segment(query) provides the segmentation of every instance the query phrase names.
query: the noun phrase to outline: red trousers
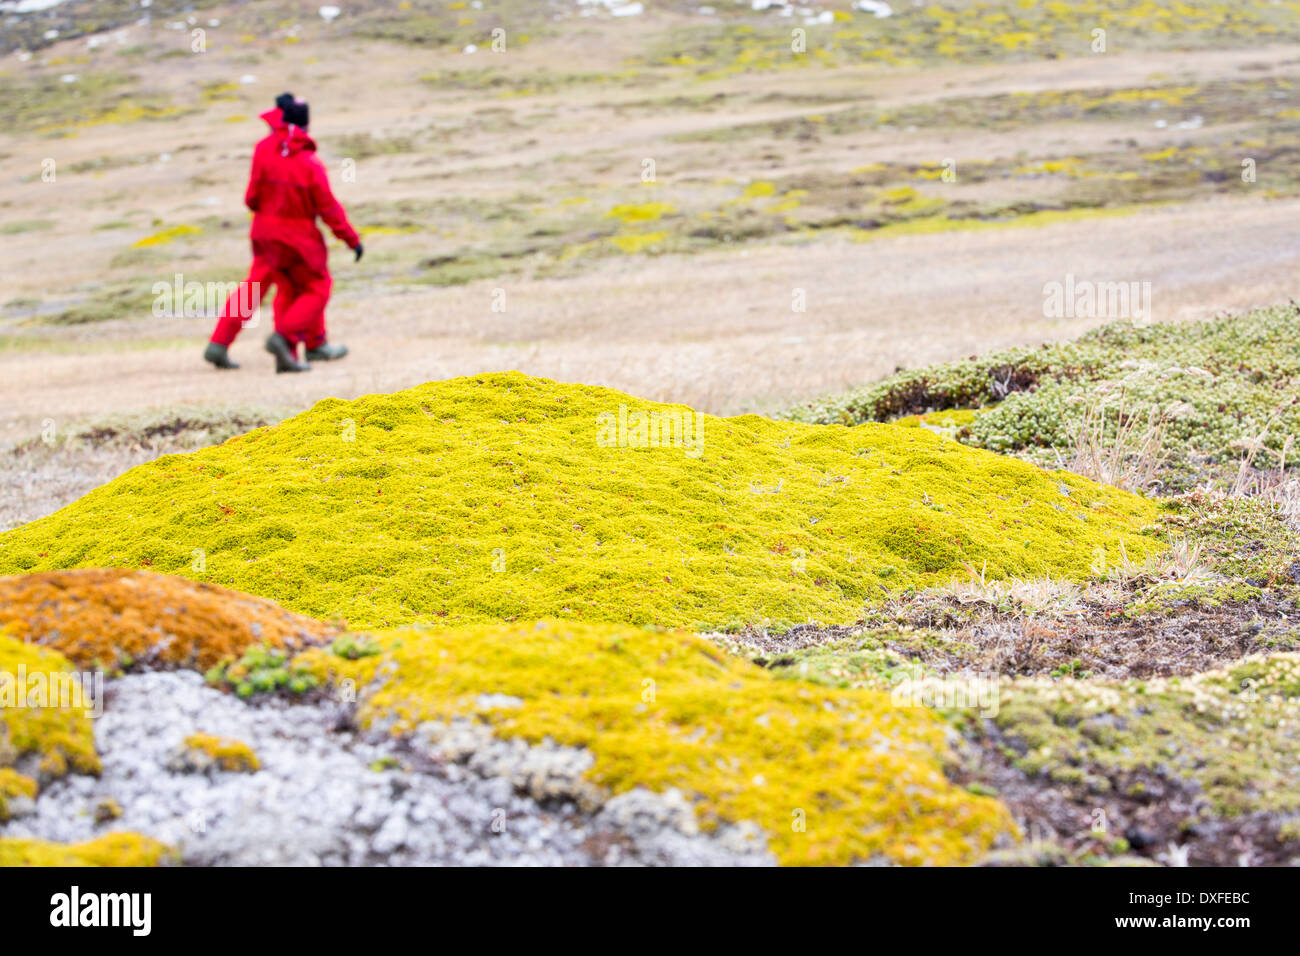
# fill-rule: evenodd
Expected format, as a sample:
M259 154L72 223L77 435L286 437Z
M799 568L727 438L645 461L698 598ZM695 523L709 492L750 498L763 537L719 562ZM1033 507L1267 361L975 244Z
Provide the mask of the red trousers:
M287 244L272 241L254 240L253 245L253 262L248 276L230 296L223 307L210 341L225 346L232 344L240 331L251 318L272 284L277 290L273 305L274 330L282 335L295 350L300 342L308 349L316 348L326 340L325 309L331 292L332 280L328 273L321 274L308 266L298 252Z

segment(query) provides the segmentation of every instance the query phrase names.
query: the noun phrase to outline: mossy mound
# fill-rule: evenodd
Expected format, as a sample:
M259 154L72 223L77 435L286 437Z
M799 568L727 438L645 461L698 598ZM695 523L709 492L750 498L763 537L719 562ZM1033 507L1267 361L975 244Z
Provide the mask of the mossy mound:
M499 736L585 748L596 758L586 778L614 795L641 785L659 793L675 788L695 799L700 826L708 830L724 821L761 825L777 858L788 864L835 864L877 858L905 864L972 863L1016 828L1000 803L951 784L943 774L950 730L925 708L897 708L884 692L839 690L782 680L691 635L605 624L543 623L393 631L379 636L381 652L350 659L324 649L309 650L296 659L328 680L353 679L362 690L359 711L361 723L405 734L428 720L446 724L459 717L486 721Z
M30 756L37 759L36 770L42 778L59 777L69 772L98 773L101 765L95 750L91 715L92 703L83 684L71 685L77 676L67 658L55 651L32 646L0 632L0 766L12 766Z
M1300 434L1300 404L1295 398L1300 360L1295 344L1300 334L1300 308L1282 305L1203 322L1139 325L1124 320L1093 330L1073 342L1011 348L981 356L905 371L838 396L800 405L788 412L792 419L811 422L853 424L922 414L932 410L981 410L961 423L955 437L970 445L1050 461L1070 450L1090 407L1107 412L1105 434L1112 440L1121 421L1147 422L1153 413L1164 426L1165 470L1176 485L1204 483L1204 463L1237 460L1263 438L1258 465L1273 466L1287 443Z
M1140 560L1161 545L1140 530L1157 514L1153 503L1062 473L1050 473L915 429L887 426L817 427L754 417L717 418L603 389L502 373L457 379L345 402L328 398L296 417L210 448L141 465L55 514L0 536L0 574L82 567L149 567L266 596L316 618L342 615L358 626L389 626L420 621L452 623L560 617L705 628L747 622L797 623L812 619L852 620L887 591L946 580L969 561L993 576L1086 575L1098 549ZM658 443L649 439L652 421L664 433Z
M334 639L340 629L287 611L272 602L211 585L141 570L87 569L0 578L0 628L6 628L11 636L57 650L79 667L124 670L135 667L207 669L229 658L237 658L249 648L263 646L292 651Z
M173 854L169 847L155 840L133 833L113 833L79 844L63 844L35 839L0 837L0 867L151 867L163 864Z

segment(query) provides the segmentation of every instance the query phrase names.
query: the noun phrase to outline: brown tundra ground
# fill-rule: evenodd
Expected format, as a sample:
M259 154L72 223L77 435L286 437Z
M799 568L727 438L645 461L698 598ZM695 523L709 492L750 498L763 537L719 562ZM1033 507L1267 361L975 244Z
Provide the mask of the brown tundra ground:
M1150 282L1151 309L1136 318L1172 322L1289 298L1299 262L1294 147L1300 141L1292 85L1300 72L1300 50L1289 23L1263 40L1200 32L1195 51L1141 35L1099 56L1057 23L1052 58L992 52L975 41L956 56L933 56L926 33L896 35L917 54L894 65L854 58L810 26L810 46L828 45L813 67L798 66L788 48L789 25L745 11L702 18L692 6L661 5L637 17L576 16L577 7L516 5L491 18L459 4L408 4L410 29L368 3L331 24L281 4L257 2L213 7L65 41L0 59L0 79L13 90L0 139L0 446L110 415L192 405L298 409L322 397L389 391L429 380L505 368L683 402L714 413L769 410L909 367L1012 344L1071 337L1111 317L1044 318L1044 285L1070 275L1099 282ZM154 283L236 281L248 260L243 189L261 112L285 88L309 98L321 156L368 250L360 265L332 238L335 294L328 313L331 338L352 348L346 361L277 377L261 347L270 312L232 348L241 370L219 374L200 360L210 317L156 317ZM836 3L846 36L909 28L854 12ZM493 54L485 35L498 21L509 27L507 51ZM1255 163L1255 182L1242 181L1242 159ZM194 28L204 30L205 51L192 53ZM481 32L476 54L459 52Z

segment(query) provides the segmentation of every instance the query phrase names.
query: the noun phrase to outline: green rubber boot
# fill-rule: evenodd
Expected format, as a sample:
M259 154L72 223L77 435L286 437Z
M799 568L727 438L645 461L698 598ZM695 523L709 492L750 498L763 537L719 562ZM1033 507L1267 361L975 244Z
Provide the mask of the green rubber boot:
M239 365L231 360L226 346L211 341L206 347L203 356L205 360L219 369L238 369Z
M341 345L333 344L326 342L313 349L308 349L305 353L306 359L310 361L327 361L340 359L348 354L348 347Z
M266 340L265 345L266 351L273 355L276 361L276 373L291 372L303 372L310 371L310 365L297 359L293 348L283 336L278 333L272 333Z

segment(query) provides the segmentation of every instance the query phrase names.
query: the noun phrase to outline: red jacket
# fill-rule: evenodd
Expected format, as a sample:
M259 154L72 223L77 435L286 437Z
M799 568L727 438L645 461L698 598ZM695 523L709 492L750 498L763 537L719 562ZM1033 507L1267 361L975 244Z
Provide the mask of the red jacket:
M279 108L260 114L271 128L271 133L256 144L245 202L254 215L250 236L254 242L270 240L286 244L297 250L309 267L322 274L328 274L328 257L323 237L315 222L318 215L338 238L354 250L360 243L359 237L348 221L342 206L332 194L324 165L316 155L316 145L303 129L284 124Z

